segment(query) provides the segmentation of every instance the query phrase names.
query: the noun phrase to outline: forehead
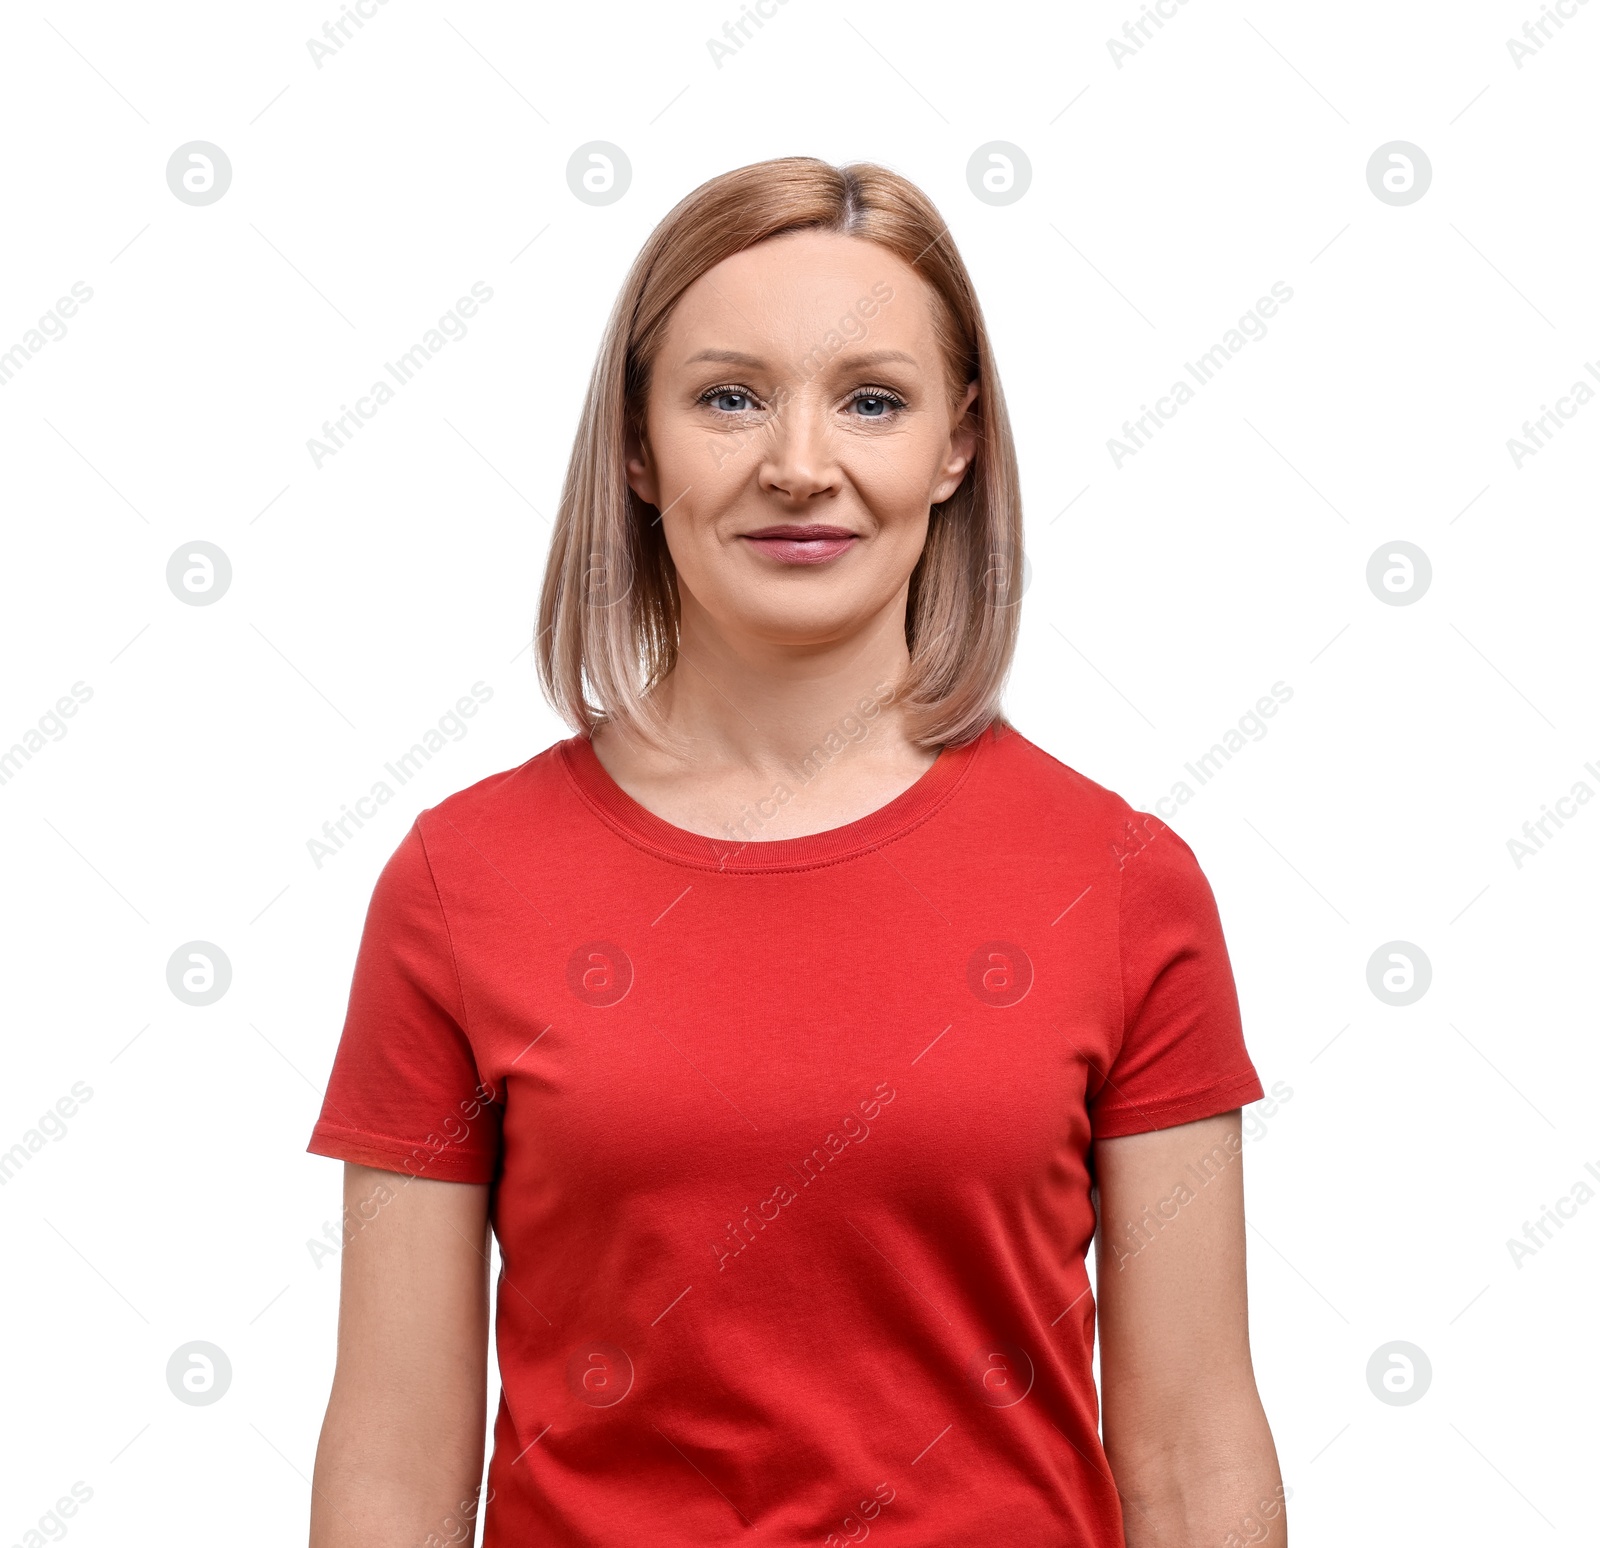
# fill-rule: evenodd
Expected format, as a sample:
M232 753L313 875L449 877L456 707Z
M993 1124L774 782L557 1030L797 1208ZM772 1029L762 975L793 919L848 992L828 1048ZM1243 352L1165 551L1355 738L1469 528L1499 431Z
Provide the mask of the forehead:
M879 346L907 351L931 368L939 364L931 289L910 266L888 249L867 240L831 232L801 231L775 237L723 260L691 285L675 306L663 340L663 363L672 364L705 347L787 358L810 351L831 331L847 331L857 339L864 332Z

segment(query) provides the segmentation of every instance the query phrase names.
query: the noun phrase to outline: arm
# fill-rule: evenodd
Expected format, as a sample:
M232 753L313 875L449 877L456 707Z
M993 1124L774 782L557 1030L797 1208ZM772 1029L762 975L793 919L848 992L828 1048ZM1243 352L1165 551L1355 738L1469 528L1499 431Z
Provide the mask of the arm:
M344 1184L345 1216L336 1373L315 1460L309 1548L418 1548L429 1541L472 1541L485 1438L488 1322L487 1185L427 1180L346 1163Z
M1286 1511L1274 1442L1255 1386L1248 1337L1239 1109L1219 1116L1152 1132L1097 1141L1093 1150L1101 1204L1096 1250L1105 1451L1124 1503L1125 1539L1130 1548L1278 1548L1287 1543Z

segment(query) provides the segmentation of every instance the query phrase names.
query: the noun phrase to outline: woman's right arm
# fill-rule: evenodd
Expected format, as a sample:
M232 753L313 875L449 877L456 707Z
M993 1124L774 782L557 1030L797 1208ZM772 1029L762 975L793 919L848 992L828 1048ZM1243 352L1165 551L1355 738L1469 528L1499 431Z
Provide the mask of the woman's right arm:
M420 1548L429 1542L472 1542L484 1455L489 1305L487 1238L488 1185L428 1180L346 1163L344 1183L345 1217L336 1370L314 1468L309 1548Z

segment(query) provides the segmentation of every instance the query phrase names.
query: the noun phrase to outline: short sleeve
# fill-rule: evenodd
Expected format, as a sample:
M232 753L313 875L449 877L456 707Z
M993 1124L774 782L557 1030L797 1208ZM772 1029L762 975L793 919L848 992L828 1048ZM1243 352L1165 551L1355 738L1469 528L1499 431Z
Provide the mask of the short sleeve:
M1089 1107L1093 1137L1107 1138L1184 1124L1261 1099L1263 1089L1244 1042L1236 987L1213 892L1189 846L1159 818L1140 813L1130 830L1138 839L1120 847L1119 925L1123 1036L1108 1071L1090 1071Z
M379 876L366 915L344 1023L322 1108L307 1148L310 1152L377 1168L447 1181L488 1182L494 1177L499 1147L499 1113L492 1088L481 1079L467 1030L462 990L449 929L419 826L414 824Z

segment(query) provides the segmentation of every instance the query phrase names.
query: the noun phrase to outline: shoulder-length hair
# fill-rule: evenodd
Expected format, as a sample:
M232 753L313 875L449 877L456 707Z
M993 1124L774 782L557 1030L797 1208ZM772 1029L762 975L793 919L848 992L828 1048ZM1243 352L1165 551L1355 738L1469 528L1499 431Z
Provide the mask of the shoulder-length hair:
M930 287L948 380L957 400L974 380L979 389L970 413L978 432L976 455L954 495L932 508L924 550L910 580L906 624L910 671L894 689L910 739L923 748L967 742L1001 717L999 699L1015 646L1023 581L1022 514L1014 445L991 346L971 279L940 215L925 194L906 179L873 163L835 167L815 158L794 156L752 164L711 179L679 202L651 233L625 279L602 340L567 470L540 599L536 656L542 689L563 718L585 736L607 721L657 747L669 744L652 691L676 665L679 610L677 579L657 513L631 490L624 475L628 433L642 431L651 368L672 310L689 286L723 260L772 237L804 229L831 231L873 241L901 258Z

